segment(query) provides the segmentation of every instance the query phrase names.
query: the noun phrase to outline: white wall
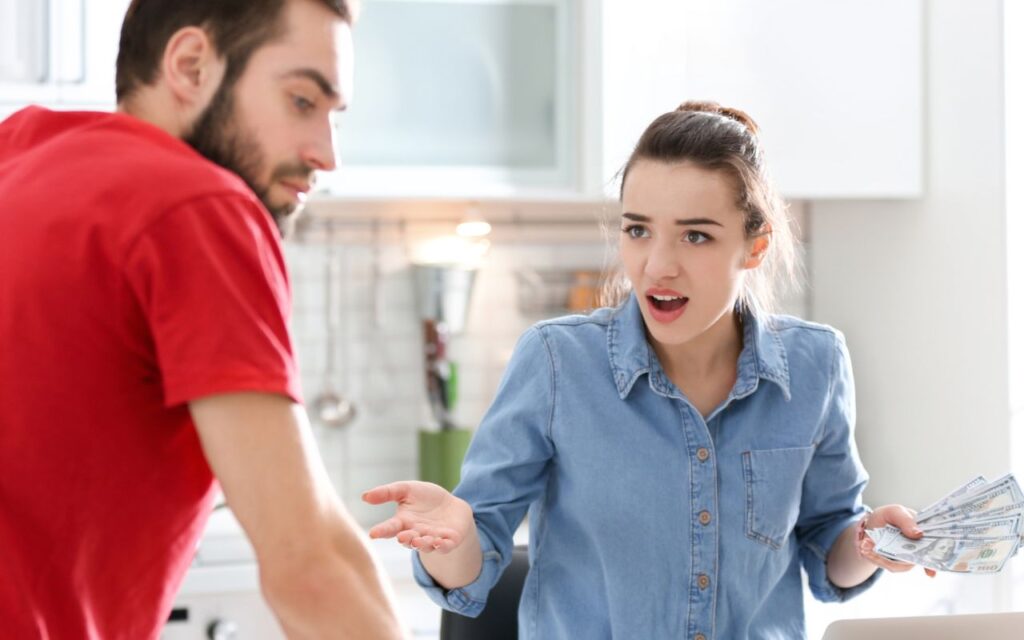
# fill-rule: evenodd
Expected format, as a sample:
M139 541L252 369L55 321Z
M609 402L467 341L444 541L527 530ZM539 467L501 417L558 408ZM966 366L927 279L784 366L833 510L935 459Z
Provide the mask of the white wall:
M1003 3L998 0L931 0L926 8L925 198L913 201L854 201L814 202L810 209L812 318L840 327L848 337L858 386L858 444L872 479L866 499L875 504L895 502L922 507L978 472L993 477L1011 469L1009 362L1007 215L1005 161ZM955 592L947 611L980 611L1008 605L1009 576L957 578L945 575L927 584L913 584L914 596L939 598L944 590ZM839 149L823 148L823 153L840 153Z
M1024 30L1024 2L1004 2L1005 16L1004 28L1006 93L1005 109L1006 127L1007 249L1009 346L1009 387L1011 414L1011 458L1014 469L1024 470L1024 44L1020 37ZM1009 577L1013 585L1012 592L999 603L1013 610L1024 610L1024 563L1016 562Z

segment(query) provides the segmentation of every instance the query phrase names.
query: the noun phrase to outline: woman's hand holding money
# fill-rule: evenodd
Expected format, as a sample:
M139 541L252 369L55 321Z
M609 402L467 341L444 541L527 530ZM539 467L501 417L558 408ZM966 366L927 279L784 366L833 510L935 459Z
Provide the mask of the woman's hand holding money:
M897 561L886 558L875 553L875 542L866 535L866 529L883 528L888 525L898 528L906 538L917 539L922 537L923 533L916 523L914 511L901 505L894 504L881 507L866 515L860 524L856 541L858 554L863 559L877 566L893 572L904 572L912 569L915 565L911 563ZM925 573L931 577L937 575L933 569L925 568Z

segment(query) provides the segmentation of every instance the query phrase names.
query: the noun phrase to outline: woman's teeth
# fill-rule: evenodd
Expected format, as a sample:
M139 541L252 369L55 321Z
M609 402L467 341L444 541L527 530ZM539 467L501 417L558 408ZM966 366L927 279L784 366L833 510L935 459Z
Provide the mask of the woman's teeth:
M650 297L655 307L660 310L665 311L671 311L679 309L688 301L688 297L678 296L652 295Z

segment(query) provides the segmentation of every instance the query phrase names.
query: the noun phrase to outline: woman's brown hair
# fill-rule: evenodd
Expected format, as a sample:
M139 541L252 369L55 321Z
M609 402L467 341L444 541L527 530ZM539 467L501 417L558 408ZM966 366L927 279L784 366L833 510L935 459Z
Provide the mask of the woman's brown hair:
M758 135L759 127L746 112L707 101L689 101L655 119L642 134L621 172L620 202L628 173L639 159L670 163L691 162L706 169L726 172L735 186L737 208L743 213L745 234L749 238L767 234L771 236L766 256L759 267L748 272L746 284L738 302L746 308L769 312L774 310L781 289L797 286L796 246L786 206L775 190L765 167L764 154ZM602 303L614 307L626 298L630 287L620 269L605 280Z

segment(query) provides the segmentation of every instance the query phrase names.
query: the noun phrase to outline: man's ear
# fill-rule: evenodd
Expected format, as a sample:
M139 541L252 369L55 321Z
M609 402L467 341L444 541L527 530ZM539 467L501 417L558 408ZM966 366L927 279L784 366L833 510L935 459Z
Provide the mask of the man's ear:
M769 230L764 230L762 234L756 237L751 245L751 249L744 263L744 268L751 269L758 267L763 261L769 247L771 235Z
M225 66L208 34L201 27L189 26L179 30L172 35L165 48L161 66L161 71L163 82L185 112L199 112L207 105L219 86L223 76Z

